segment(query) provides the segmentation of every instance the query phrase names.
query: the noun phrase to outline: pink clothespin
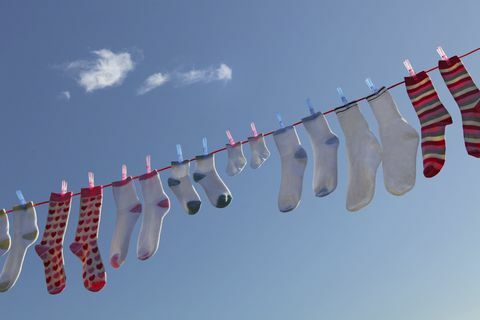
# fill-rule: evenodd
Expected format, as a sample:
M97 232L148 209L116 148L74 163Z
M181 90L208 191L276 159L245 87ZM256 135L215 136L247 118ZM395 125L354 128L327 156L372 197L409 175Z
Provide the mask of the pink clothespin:
M152 169L151 168L151 155L147 155L146 158L146 169L147 173L151 173Z
M121 173L121 180L123 181L127 179L127 167L124 163L122 166Z
M68 184L66 180L62 180L61 187L61 195L63 195L67 193L68 188Z
M250 126L253 134L253 137L257 137L258 135L258 133L254 122L251 122Z
M450 59L448 57L441 46L438 46L436 50L439 55L440 56L442 60L447 61Z
M231 130L226 130L226 134L229 141L229 144L233 146L234 144L235 146L235 140L234 140L232 135L230 131Z
M89 188L93 188L95 186L94 179L94 173L92 172L88 172L88 182Z
M405 59L403 63L408 72L409 72L410 76L415 77L416 75L416 74L409 60L410 59Z

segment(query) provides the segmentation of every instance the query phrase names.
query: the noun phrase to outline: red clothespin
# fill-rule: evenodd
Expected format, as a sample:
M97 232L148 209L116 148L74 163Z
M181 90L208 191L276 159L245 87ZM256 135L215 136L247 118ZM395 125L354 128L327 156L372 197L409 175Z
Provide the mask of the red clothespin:
M229 141L229 144L232 146L236 145L235 144L235 140L234 140L232 135L230 131L231 130L226 130L226 134Z
M127 167L124 163L122 166L121 173L121 180L123 181L127 179Z
M258 135L258 133L254 122L251 122L250 126L253 134L253 137L257 137Z

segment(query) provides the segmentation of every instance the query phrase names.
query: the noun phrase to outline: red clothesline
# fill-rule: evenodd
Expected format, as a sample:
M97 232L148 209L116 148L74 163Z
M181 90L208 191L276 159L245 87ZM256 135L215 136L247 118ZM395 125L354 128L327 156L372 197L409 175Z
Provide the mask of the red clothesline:
M478 51L480 51L480 47L463 54L458 57L461 58L468 56ZM386 88L390 90L404 83L406 81L401 81ZM35 207L45 205L49 203L49 200L40 202L34 204ZM356 100L349 102L352 103L356 103L367 99L367 95ZM226 147L217 149L210 153L215 154L226 150ZM164 170L169 170L172 166L167 166L156 170L159 172L166 171ZM425 71L427 73L438 69L438 65ZM329 114L333 112L335 108L333 108L323 113L325 115ZM290 125L295 126L300 125L303 121L299 121ZM103 185L102 188L108 188L112 186L112 183L108 183L110 184ZM264 134L264 136L268 136L274 133L274 130ZM240 143L244 144L248 142L248 140L244 140ZM133 176L132 178L135 180L141 176ZM81 194L78 192L73 194L73 196L77 196ZM12 213L14 210L8 210L7 213ZM193 158L188 161L195 161L195 158Z

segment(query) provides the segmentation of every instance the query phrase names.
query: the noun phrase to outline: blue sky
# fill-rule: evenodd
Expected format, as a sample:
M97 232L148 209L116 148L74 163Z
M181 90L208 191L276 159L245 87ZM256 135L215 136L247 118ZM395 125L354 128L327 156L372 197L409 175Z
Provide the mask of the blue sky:
M225 130L229 128L236 139L249 136L249 123L254 120L260 132L277 128L275 113L280 112L287 124L306 116L305 98L310 97L317 110L325 111L338 104L337 85L352 99L370 93L363 80L370 76L378 86L394 83L408 75L401 62L408 57L417 71L437 64L436 46L441 45L450 56L478 47L478 1L468 0L453 5L429 1L264 1L164 1L34 2L2 1L0 5L1 71L2 158L0 203L6 208L16 204L15 190L21 189L27 198L39 202L60 189L61 180L66 178L74 191L87 184L87 171L94 171L97 184L119 180L121 164L126 163L132 175L144 172L144 155L151 154L154 167L162 167L175 159L175 145L181 142L186 157L201 153L201 138L206 135L212 148L226 144ZM225 175L226 155L217 155L217 168L235 197L230 207L220 210L205 204L197 216L187 216L175 201L166 219L159 251L155 257L143 263L135 258L134 240L125 265L119 271L107 267L108 283L103 291L94 295L82 287L80 262L66 250L67 289L60 296L48 296L44 283L42 263L32 249L27 256L20 280L10 292L0 297L0 311L4 319L56 318L83 319L87 317L125 319L311 319L468 320L480 317L480 277L478 185L478 159L467 156L463 143L460 113L437 71L430 75L455 124L447 128L447 161L442 173L429 181L422 176L420 151L417 164L417 185L407 195L398 198L386 192L379 169L375 199L368 207L353 215L345 210L347 170L343 137L335 115L328 116L332 129L340 136L338 189L325 199L315 198L311 189L313 154L303 127L297 129L309 157L301 206L288 215L278 212L276 199L280 181L280 161L272 139L266 139L273 156L256 172L247 167L241 175L232 178ZM110 189L106 189L99 244L106 262L116 213ZM418 130L420 126L403 86L391 91L406 119ZM463 60L474 79L480 80L479 54ZM71 243L78 216L78 200L75 200L65 244ZM361 103L361 109L375 134L378 127L367 104ZM108 71L108 78L94 77L99 56L108 58L99 70ZM46 207L37 210L41 230L45 223ZM143 89L162 84L147 92Z

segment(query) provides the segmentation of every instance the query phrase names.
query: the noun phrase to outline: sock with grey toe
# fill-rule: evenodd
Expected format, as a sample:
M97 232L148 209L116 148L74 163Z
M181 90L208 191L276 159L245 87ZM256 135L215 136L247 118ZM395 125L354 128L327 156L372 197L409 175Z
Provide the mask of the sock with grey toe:
M243 152L243 147L241 141L239 141L232 145L230 144L226 144L226 148L228 153L228 161L226 171L229 176L233 176L239 174L244 168L247 162Z
M214 154L196 156L196 170L193 175L194 181L200 184L204 190L212 205L218 208L223 208L229 205L232 199L230 191L218 174L215 167L215 161Z
M251 149L251 157L250 164L251 168L256 169L260 167L270 156L270 152L267 147L265 141L263 133L256 136L247 138Z
M197 192L192 184L189 174L190 166L190 160L185 160L182 162L173 161L171 164L171 175L168 180L168 185L178 200L181 204L186 213L192 215L196 213L200 210L201 205L201 201L199 196Z
M11 240L9 232L9 223L7 214L5 209L1 209L0 212L0 256L1 256L8 252L10 248L11 242Z

